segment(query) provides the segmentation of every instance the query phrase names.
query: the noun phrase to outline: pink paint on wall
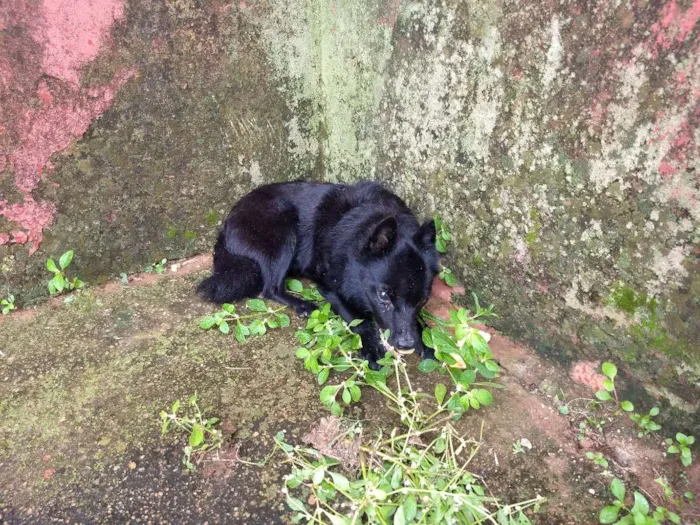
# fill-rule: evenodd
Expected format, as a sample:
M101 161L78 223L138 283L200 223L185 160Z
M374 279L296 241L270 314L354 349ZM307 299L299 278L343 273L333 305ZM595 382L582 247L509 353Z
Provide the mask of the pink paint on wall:
M49 91L45 98L41 96L42 86L36 96L46 101L44 107L37 110L28 109L20 125L20 133L23 138L20 147L11 154L10 160L14 168L15 184L22 192L29 193L36 188L45 168L50 165L49 160L54 153L64 150L76 139L82 136L95 118L109 108L116 93L129 78L134 75L134 71L129 70L120 72L109 84L91 90L79 92L56 104L53 103L53 97Z
M672 0L663 7L661 14L661 19L651 26L651 37L648 43L648 47L653 56L657 56L659 50L663 49L667 50L672 48L674 44L684 42L686 38L692 31L694 27L700 18L700 0L693 0L692 4L684 11L678 4L677 0Z
M5 52L0 54L0 132L4 139L0 144L0 177L7 166L11 166L14 172L15 185L22 194L22 201L10 204L0 194L0 214L13 224L9 232L0 233L0 244L30 244L29 253L36 251L42 239L44 229L52 224L56 210L53 203L37 201L32 194L42 178L53 170L51 156L67 148L85 133L94 119L110 107L118 90L136 73L130 69L122 70L106 85L88 89L79 86L81 68L98 56L108 41L113 24L124 17L124 0L41 0L35 4L22 0L0 0L4 3L0 21Z
M124 17L124 0L43 0L38 14L42 19L42 23L33 27L32 35L35 41L41 43L44 49L42 68L45 73L78 86L80 68L97 57L101 47L105 41L114 22Z
M6 242L13 242L19 244L32 243L29 249L30 255L35 252L38 248L43 236L43 229L52 223L55 210L54 204L43 202L36 202L31 195L25 195L24 202L10 205L5 201L0 200L0 215L3 215L8 220L16 223L23 230L13 230L11 241L7 237Z

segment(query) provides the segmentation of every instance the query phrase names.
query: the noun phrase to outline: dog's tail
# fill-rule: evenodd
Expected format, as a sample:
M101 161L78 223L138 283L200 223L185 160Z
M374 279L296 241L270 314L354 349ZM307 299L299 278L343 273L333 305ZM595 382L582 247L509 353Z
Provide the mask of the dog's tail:
M260 267L255 261L247 257L232 254L227 251L225 246L224 233L220 231L214 250L214 266L212 275L200 283L197 288L197 292L206 300L218 304L236 301L248 297L254 297L261 293L263 286L263 279Z

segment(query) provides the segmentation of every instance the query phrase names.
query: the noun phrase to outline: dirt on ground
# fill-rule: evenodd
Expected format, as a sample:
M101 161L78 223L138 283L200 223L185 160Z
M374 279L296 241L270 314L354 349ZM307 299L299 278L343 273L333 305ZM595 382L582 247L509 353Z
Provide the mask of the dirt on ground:
M198 257L169 266L164 275L144 274L52 300L39 307L0 317L0 522L10 524L73 523L203 523L262 524L289 523L290 515L280 491L287 468L277 456L261 467L246 462L262 460L273 447L273 436L282 429L292 443L317 443L332 422L318 398L320 387L295 356L295 332L305 322L293 316L290 328L272 330L241 345L231 336L199 328L200 319L217 308L200 301L194 294L195 283L205 275L211 258ZM485 327L492 335L490 346L503 371L493 406L471 412L454 424L459 431L481 441L480 450L469 469L483 478L488 489L506 503L543 495L548 501L531 521L543 524L596 524L599 510L613 500L608 488L613 475L623 480L628 489L643 492L653 504L669 506L656 479L665 477L678 495L690 491L700 496L700 461L683 471L677 457L665 457L664 431L640 439L628 416L610 413L591 422L585 406L600 384L599 362L577 362L566 368L543 359L531 350ZM194 472L187 472L181 461L185 437L160 434L160 413L177 399L186 400L193 392L220 417L225 440L220 454L213 454ZM361 402L345 412L347 416L390 428L397 420L377 392L365 391ZM429 306L433 312L443 315L451 305L453 289L437 284ZM417 371L418 357L407 357L416 388L432 393L438 377ZM687 502L679 508L686 524L700 521L700 510ZM609 463L606 469L586 457L587 452L601 452ZM560 403L575 400L566 416L558 410Z

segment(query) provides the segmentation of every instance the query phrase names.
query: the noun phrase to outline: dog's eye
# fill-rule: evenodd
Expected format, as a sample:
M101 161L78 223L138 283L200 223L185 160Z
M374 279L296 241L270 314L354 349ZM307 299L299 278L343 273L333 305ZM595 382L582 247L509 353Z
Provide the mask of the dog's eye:
M378 296L380 300L384 302L388 302L390 300L388 292L385 290L381 289L379 290L378 291Z

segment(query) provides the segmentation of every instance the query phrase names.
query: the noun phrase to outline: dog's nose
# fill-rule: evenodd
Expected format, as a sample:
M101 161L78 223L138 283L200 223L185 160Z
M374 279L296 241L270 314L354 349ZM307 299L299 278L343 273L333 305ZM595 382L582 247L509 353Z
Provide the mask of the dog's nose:
M415 342L413 338L407 335L398 335L396 339L395 344L396 348L403 350L414 348Z

